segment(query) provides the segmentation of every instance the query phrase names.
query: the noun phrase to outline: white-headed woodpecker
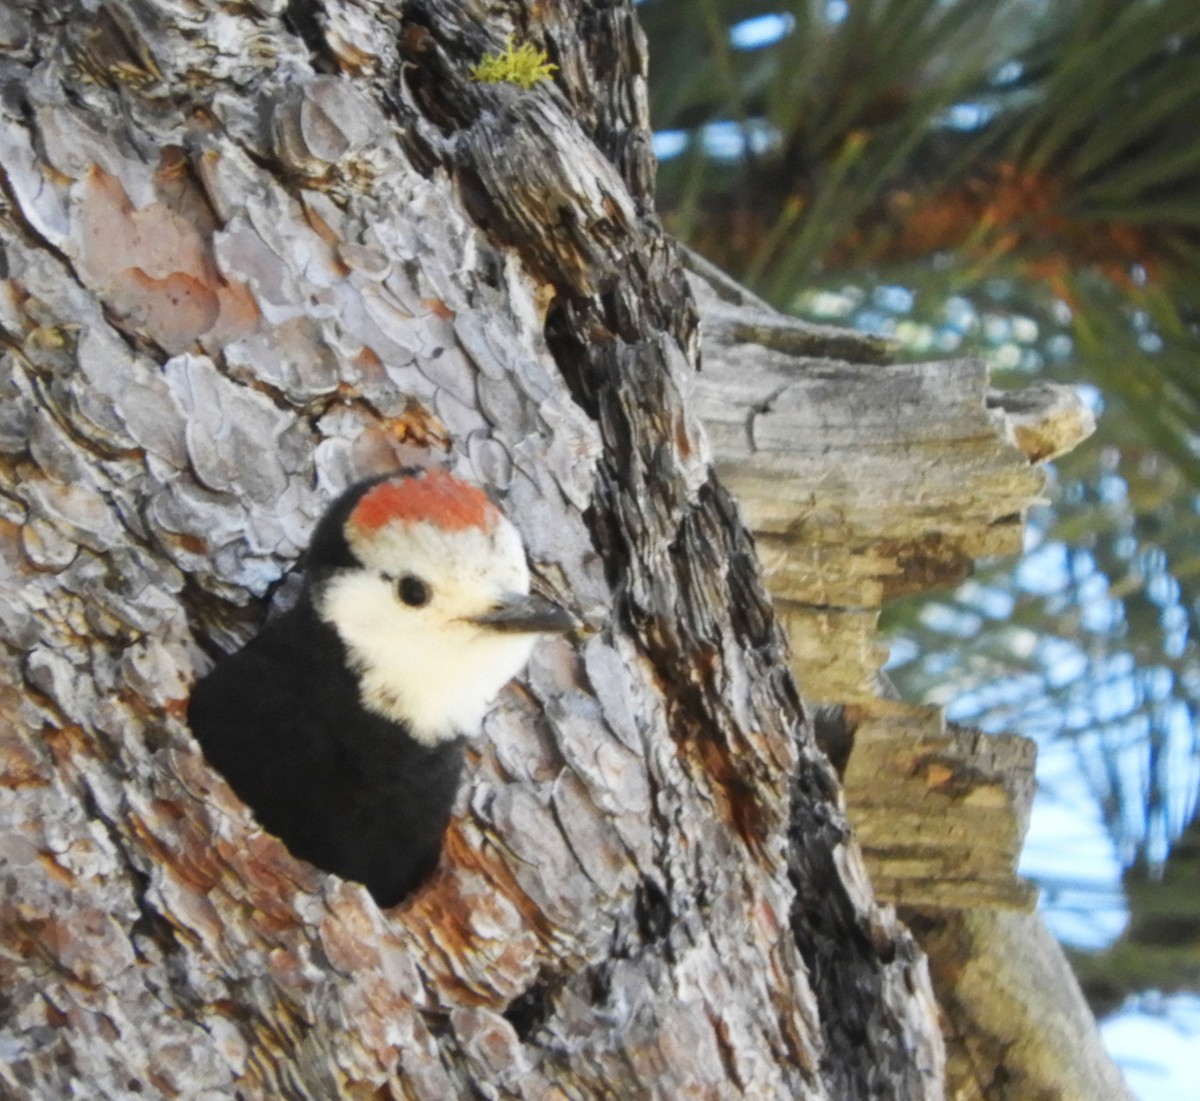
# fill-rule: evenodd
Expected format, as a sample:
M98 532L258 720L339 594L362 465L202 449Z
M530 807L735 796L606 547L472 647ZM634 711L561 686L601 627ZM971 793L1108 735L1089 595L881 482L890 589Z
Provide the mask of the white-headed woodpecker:
M240 651L223 659L194 687L188 720L206 755L266 829L283 840L293 854L347 879L363 883L382 907L395 904L413 889L436 863L461 771L464 737L477 731L493 697L526 663L538 634L568 631L576 622L562 607L530 592L530 576L520 535L482 491L442 471L407 470L356 484L336 500L318 525L306 555L304 589L296 606L270 623Z

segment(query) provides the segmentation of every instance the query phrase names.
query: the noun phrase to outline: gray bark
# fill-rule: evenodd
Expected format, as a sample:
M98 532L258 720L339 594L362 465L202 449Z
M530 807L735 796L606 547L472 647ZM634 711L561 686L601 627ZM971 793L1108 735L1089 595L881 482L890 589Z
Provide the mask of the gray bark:
M270 2L224 5L144 0L15 2L0 12L4 387L0 432L2 847L0 1081L17 1098L660 1097L936 1098L942 1095L942 1046L923 956L889 909L876 905L839 803L837 780L805 720L751 542L708 460L705 436L684 395L698 356L695 309L674 248L653 219L642 40L630 6L582 2L518 5L489 17L468 3ZM439 873L410 903L381 914L364 891L290 858L205 764L180 717L195 674L255 629L325 503L352 478L413 456L443 450L456 469L495 488L524 534L542 582L591 610L595 631L576 644L544 644L522 683L507 692L475 746ZM531 90L473 82L469 68L510 34L547 47L559 73Z

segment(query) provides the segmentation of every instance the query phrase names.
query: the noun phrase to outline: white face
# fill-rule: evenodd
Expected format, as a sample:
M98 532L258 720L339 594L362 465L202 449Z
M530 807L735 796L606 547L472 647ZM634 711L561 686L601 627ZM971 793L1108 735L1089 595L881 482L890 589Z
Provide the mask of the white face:
M413 738L428 745L477 730L494 696L527 662L537 635L498 631L466 621L491 610L503 595L529 592L529 575L521 540L515 528L501 516L489 531L475 526L449 532L429 523L390 523L364 537L349 533L352 548L366 568L338 572L314 593L318 615L337 629L361 677L363 704L370 710L407 725ZM421 607L408 606L400 596L400 580L415 577L428 587L429 599Z

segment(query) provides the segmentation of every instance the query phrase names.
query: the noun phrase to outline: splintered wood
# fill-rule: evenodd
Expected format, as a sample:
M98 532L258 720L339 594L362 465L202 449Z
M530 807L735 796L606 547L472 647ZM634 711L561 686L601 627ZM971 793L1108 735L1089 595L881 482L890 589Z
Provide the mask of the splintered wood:
M929 956L936 994L944 1016L948 1095L959 1101L1054 1098L1058 1101L1131 1101L1061 950L1034 909L1036 890L1015 873L1034 792L1034 744L1014 734L991 735L946 723L940 708L901 703L880 669L887 655L877 638L878 611L888 598L960 581L979 557L1020 552L1025 513L1042 489L1038 464L1072 449L1092 431L1091 415L1069 387L1045 386L1016 391L988 390L985 366L972 360L890 365L880 341L798 322L774 311L693 256L692 279L704 320L703 368L694 385L694 398L710 432L717 464L753 530L782 623L789 633L793 669L806 699L817 704L817 737L841 773L847 810L877 897L893 901Z
M945 727L940 710L890 701L880 671L887 654L877 637L878 612L888 599L962 580L979 557L1020 552L1026 511L1042 491L1044 476L1035 463L1072 448L1092 430L1090 416L1075 392L1063 386L1009 393L988 390L986 365L974 360L887 364L876 340L854 347L848 335L806 325L776 313L727 282L710 281L694 270L691 278L703 316L703 363L693 389L696 406L710 432L716 463L753 530L775 602L790 637L793 669L807 701L842 707L843 737L853 744L843 774L847 805L879 896L910 907L1032 907L1036 893L1014 875L1032 797L1034 748L1022 739Z

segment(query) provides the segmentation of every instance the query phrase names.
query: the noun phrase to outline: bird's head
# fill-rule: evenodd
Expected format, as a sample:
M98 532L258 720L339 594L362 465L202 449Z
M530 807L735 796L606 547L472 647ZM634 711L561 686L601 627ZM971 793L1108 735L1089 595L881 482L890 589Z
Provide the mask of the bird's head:
M439 470L404 472L357 485L337 500L318 528L308 555L311 600L319 617L336 630L350 657L366 708L405 725L416 740L430 744L476 730L495 694L525 665L538 634L565 632L577 623L561 606L530 592L530 575L520 534L481 490Z

